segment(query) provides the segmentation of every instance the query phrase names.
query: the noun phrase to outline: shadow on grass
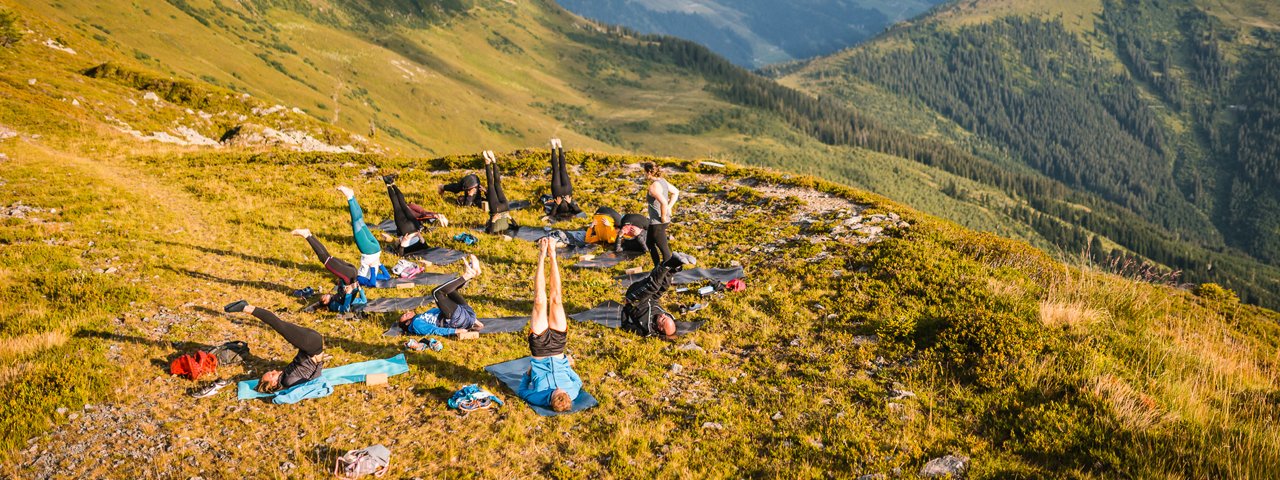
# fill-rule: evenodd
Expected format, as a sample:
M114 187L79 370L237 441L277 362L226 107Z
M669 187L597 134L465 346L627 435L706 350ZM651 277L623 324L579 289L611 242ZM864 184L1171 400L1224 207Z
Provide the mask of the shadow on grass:
M247 280L227 279L210 274L196 271L184 268L175 268L168 265L163 268L182 275L199 280L211 282L215 282L237 287L249 287L288 294L294 291L294 288L277 283L258 280Z
M153 358L150 363L168 374L170 364L180 356L200 350L206 351L216 346L195 341L172 342L160 340L153 340L137 336L117 334L99 330L82 330L74 333L75 338L95 339L119 342L123 342L160 348L171 348L175 350L163 358ZM250 353L244 357L244 363L250 365L267 365L269 361L253 354L250 345Z
M295 261L253 255L221 249L196 245L174 242L166 240L155 240L155 243L176 247L187 248L209 254L232 257L265 265L297 270L305 270L324 271L323 266L316 263L302 263Z

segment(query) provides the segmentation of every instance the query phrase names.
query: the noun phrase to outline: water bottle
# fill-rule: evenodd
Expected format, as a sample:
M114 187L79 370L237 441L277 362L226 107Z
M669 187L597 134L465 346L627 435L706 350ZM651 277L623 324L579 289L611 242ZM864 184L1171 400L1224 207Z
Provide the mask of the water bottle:
M417 340L411 339L404 345L409 349L413 351L422 351L427 345Z
M438 352L443 349L443 345L438 339L434 338L429 338L427 344L428 347L433 351Z

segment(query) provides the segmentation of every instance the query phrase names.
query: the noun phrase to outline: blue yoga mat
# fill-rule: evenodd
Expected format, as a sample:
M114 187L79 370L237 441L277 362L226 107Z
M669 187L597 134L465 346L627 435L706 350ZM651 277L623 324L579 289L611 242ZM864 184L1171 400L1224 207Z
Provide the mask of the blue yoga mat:
M333 386L364 382L367 375L383 373L392 376L408 372L409 370L404 353L391 358L367 361L330 368L323 369L320 377L316 380L322 380ZM276 396L284 391L268 394L257 392L255 389L259 381L255 379L238 382L238 398L242 400Z
M529 371L532 357L524 357L517 359L485 367L486 371L494 375L513 392L518 392L524 374ZM548 408L525 403L540 416L555 416L578 412L598 405L598 401L583 388L575 400L571 409L565 412L556 412Z

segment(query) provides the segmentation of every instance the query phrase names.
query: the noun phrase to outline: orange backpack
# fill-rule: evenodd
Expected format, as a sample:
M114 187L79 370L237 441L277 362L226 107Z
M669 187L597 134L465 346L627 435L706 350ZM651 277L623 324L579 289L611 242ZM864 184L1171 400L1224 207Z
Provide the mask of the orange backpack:
M171 363L170 370L171 374L176 375L183 376L191 380L195 380L206 374L215 372L218 364L217 357L205 351L198 351L194 353L180 356Z

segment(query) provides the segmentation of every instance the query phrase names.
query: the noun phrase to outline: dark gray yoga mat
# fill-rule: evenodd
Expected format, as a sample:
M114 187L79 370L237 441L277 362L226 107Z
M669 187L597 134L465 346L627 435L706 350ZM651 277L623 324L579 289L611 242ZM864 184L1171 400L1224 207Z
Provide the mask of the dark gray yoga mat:
M484 367L486 371L494 375L514 393L518 392L524 376L529 370L531 363L531 356ZM548 408L525 403L540 416L555 416L573 413L593 407L598 405L598 401L583 388L574 402L571 409L565 412L556 412Z
M624 262L646 255L644 252L609 252L598 256L589 260L583 260L574 264L573 267L580 268L605 269L614 267Z
M397 235L398 231L394 219L387 219L376 225L371 226L371 230L379 230L386 233L393 235Z
M484 328L480 330L479 334L489 334L519 332L523 330L530 320L530 316L516 316L514 317L488 318L479 319L478 321L484 324Z
M434 265L448 265L454 263L463 259L467 254L464 252L442 247L433 247L428 249L408 253L403 257L427 261Z
M363 310L366 313L384 313L406 311L415 309L429 304L434 305L434 298L428 294L428 296L403 298L381 298L369 300Z
M399 278L377 282L377 288L383 289L402 288L407 288L419 286L426 286L441 285L450 281L457 277L457 274L447 273L429 273L423 272L411 278Z
M569 315L569 318L575 321L596 323L609 328L620 328L622 316L621 309L622 305L614 301L607 301L591 309L577 314ZM698 330L706 321L688 322L676 321L676 336L687 334Z
M744 277L744 269L740 267L713 269L700 268L680 271L674 275L672 283L676 285L682 285L700 282L706 280L712 280L724 283L736 279ZM649 276L650 272L641 272L641 273L621 275L614 277L621 282L623 286L628 286L636 282L643 280Z

